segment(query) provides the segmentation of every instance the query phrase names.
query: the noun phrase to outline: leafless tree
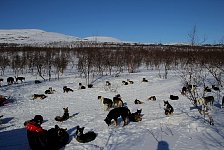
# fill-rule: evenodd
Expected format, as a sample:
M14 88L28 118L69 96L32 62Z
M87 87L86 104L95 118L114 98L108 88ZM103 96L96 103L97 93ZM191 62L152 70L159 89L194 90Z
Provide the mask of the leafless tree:
M202 44L205 42L206 42L207 39L205 35L204 37L201 41L199 38L198 31L197 32L197 27L198 26L194 25L192 30L188 35L188 36L191 46L193 46L197 45Z

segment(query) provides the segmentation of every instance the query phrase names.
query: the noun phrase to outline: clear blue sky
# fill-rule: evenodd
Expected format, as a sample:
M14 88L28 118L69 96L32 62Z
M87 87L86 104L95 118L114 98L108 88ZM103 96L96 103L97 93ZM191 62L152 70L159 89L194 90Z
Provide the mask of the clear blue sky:
M193 28L196 24L197 34L199 39L207 38L206 43L219 43L222 38L224 38L224 0L0 0L0 29L39 29L51 32L56 32L83 38L89 36L111 36L125 41L144 42L159 42L164 43L189 42L188 34L192 31Z

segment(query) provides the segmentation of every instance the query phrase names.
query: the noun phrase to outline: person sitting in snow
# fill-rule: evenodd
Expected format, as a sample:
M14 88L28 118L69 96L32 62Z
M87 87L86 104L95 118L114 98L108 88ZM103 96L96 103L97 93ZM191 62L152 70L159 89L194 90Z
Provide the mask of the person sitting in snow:
M30 120L25 122L24 125L27 130L27 136L30 148L33 150L43 150L47 149L46 146L47 148L46 140L47 142L46 137L46 135L47 131L41 127L41 125L43 122L43 117L40 115L35 115L34 119Z

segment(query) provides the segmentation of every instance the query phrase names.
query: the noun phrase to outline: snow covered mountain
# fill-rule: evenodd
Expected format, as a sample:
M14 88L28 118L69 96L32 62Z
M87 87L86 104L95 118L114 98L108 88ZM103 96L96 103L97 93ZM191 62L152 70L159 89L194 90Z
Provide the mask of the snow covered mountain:
M96 36L92 36L94 37L87 37L83 39L88 41L103 42L110 42L117 43L121 43L122 41L118 39L110 37Z
M118 43L123 42L115 38L109 37L105 37L99 36L101 37L96 36L92 37L88 37L83 39L78 37L65 35L63 34L51 32L47 32L42 30L34 29L14 29L10 30L0 30L0 43L12 43L24 45L30 45L41 46L51 44L52 46L52 43L59 43L65 45L67 45L71 43L77 43L85 41L86 42L108 42Z

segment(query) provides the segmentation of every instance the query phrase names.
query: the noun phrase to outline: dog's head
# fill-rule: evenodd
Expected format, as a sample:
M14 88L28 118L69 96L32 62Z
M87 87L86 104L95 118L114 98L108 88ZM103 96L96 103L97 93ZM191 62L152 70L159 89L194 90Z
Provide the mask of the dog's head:
M98 100L100 100L104 98L102 96L98 96Z
M135 113L130 114L129 119L130 121L137 122L142 121L142 115L139 113L135 112Z
M116 95L115 96L115 97L120 98L122 97L120 96L122 95L118 94Z
M137 109L137 110L136 114L140 115L142 111L142 109Z
M65 128L59 128L57 132L57 135L60 137L64 136L66 134L67 128L63 129Z
M79 126L75 127L77 128L76 132L76 136L81 136L83 133L85 127L80 128Z
M68 107L64 108L63 107L64 113L68 113L69 112Z
M164 106L168 105L169 103L169 102L164 100Z
M111 119L107 117L104 119L104 120L109 127L111 124Z

